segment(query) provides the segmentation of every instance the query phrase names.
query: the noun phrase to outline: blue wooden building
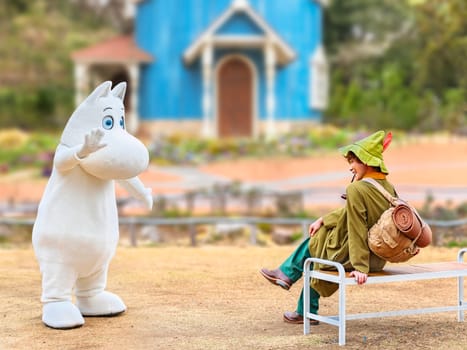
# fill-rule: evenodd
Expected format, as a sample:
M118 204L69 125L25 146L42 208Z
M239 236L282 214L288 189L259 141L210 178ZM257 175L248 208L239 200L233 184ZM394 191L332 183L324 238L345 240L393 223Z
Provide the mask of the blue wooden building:
M127 123L133 130L142 129L153 135L164 133L188 133L211 137L255 137L261 134L272 137L280 133L307 126L320 121L321 113L328 103L328 68L322 44L322 16L324 1L312 0L144 0L135 2L134 33L131 37L120 37L74 53L77 100L82 99L91 87L101 80L128 81L129 87L127 94Z

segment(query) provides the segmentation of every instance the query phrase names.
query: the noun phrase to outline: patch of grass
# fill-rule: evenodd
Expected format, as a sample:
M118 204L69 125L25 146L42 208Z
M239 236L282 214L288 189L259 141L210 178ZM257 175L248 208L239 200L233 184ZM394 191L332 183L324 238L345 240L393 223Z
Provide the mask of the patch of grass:
M451 248L460 248L467 247L467 240L458 241L452 240L446 243L446 247Z

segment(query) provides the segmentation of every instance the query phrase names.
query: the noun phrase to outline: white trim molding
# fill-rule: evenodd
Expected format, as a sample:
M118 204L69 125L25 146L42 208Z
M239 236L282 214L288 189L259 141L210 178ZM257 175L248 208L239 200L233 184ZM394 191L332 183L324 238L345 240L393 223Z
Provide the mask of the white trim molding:
M309 92L310 108L319 110L323 110L327 108L329 100L329 65L322 45L319 45L312 55L309 61L310 82L309 87Z
M270 42L264 48L265 73L266 79L266 111L267 115L266 132L266 136L268 139L272 139L276 136L275 117L276 104L275 91L276 64L276 53Z
M214 133L213 134L212 117L212 107L213 103L212 99L212 85L213 79L212 75L213 63L213 50L211 42L209 40L203 48L202 55L202 80L203 85L202 106L203 113L202 130L202 135L205 137L212 137Z
M74 68L75 93L75 106L77 106L83 101L85 97L88 92L89 72L89 68L88 64L84 63L75 63Z
M131 90L130 101L131 109L127 112L129 112L126 117L127 121L127 130L133 134L137 132L139 125L138 111L139 107L138 90L140 77L139 74L139 68L138 64L133 63L127 67L126 66L129 78Z
M273 43L273 47L276 53L278 63L282 64L286 64L295 59L296 55L294 51L268 24L265 20L252 9L247 0L234 0L229 8L216 19L185 51L183 55L184 63L191 64L200 56L207 41L211 41L215 47L262 47L266 41ZM216 35L216 31L220 28L233 16L238 13L242 13L247 16L263 31L264 35Z

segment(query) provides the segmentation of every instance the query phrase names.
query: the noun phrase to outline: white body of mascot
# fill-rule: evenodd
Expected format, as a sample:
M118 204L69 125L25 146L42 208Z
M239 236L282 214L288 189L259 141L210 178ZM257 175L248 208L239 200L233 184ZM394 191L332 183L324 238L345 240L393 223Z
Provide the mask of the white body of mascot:
M148 151L144 145L125 130L125 123L123 99L127 84L123 82L111 89L111 82L104 82L95 89L78 107L69 119L55 153L53 170L39 206L32 236L34 250L42 276L42 292L41 301L43 305L42 321L49 327L63 329L78 327L84 324L83 316L110 316L125 312L126 306L116 294L105 291L109 263L115 252L119 236L119 229L114 180L118 181L129 193L142 200L150 210L153 202L151 189L145 187L137 176L147 168L149 161Z

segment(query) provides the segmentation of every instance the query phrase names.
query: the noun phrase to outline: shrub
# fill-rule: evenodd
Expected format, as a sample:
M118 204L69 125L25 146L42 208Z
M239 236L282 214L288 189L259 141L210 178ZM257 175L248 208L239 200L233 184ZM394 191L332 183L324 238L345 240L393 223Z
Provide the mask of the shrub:
M50 167L55 149L58 143L58 139L57 135L44 133L36 133L28 134L16 129L9 129L0 132L0 166L4 169L9 170L13 170L30 167L36 167L44 169Z
M28 134L18 129L7 129L3 130L0 130L0 149L7 151L18 149L22 147L27 142L29 137Z

